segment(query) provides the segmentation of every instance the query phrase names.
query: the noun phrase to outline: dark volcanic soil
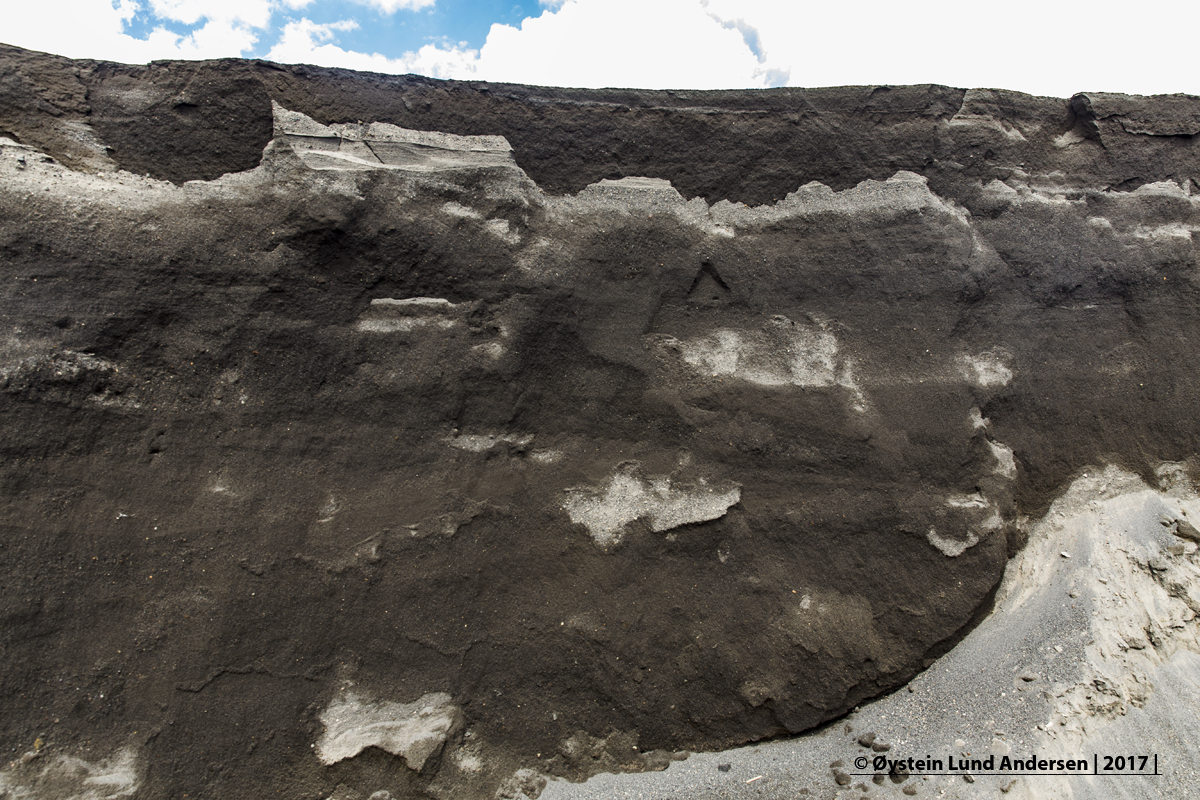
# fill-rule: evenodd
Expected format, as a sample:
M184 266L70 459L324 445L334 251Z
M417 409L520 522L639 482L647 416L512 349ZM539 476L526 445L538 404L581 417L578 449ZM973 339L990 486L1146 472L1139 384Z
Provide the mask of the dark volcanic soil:
M90 778L102 797L465 797L536 794L540 773L577 779L602 769L661 769L675 750L716 748L811 728L907 681L983 612L1020 537L1017 518L1041 513L1063 484L1090 463L1115 462L1144 475L1197 454L1197 233L1200 229L1200 99L1078 95L1070 101L945 87L699 92L588 91L457 83L240 61L122 65L72 61L0 47L0 414L0 744L16 761L0 774L0 790L70 798Z

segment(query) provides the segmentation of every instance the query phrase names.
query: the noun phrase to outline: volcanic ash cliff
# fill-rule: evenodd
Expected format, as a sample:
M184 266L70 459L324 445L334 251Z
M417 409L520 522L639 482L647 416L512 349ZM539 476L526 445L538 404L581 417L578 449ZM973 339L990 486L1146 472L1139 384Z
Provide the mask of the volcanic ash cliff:
M437 81L240 61L119 66L0 48L0 453L1 743L16 759L0 772L0 791L50 797L535 797L548 777L663 768L683 755L811 729L909 681L987 614L1008 561L1065 486L1089 465L1114 464L1153 483L1170 461L1179 481L1191 481L1198 439L1200 99L1089 94L1065 100L931 86L725 92L579 91Z

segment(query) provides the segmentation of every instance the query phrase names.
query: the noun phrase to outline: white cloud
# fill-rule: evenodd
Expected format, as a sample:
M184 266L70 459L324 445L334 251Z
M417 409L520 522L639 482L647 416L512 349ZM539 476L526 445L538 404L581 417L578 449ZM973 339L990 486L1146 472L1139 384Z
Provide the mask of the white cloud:
M258 41L258 35L248 27L226 20L210 20L200 29L186 36L178 36L160 28L154 33L161 36L164 49L171 49L175 52L170 58L205 59L227 57L233 54L240 54L251 50Z
M818 86L938 83L960 87L1008 88L1031 93L1065 97L1079 91L1118 91L1134 93L1200 92L1194 58L1181 38L1173 41L1163 33L1165 23L1175 30L1193 30L1200 24L1200 4L1182 4L1167 13L1107 13L1097 8L1084 14L1075 5L1034 0L1010 0L999 15L992 6L937 0L900 4L890 0L862 0L856 3L805 4L772 0L704 0L707 11L727 24L740 23L753 29L758 38L763 66L787 75L788 86ZM1123 42L1119 56L1104 50L1113 41Z
M484 45L477 51L463 45L431 44L397 58L345 51L332 42L329 29L306 20L286 25L281 41L268 54L268 59L389 72L414 72L435 77L582 87L693 88L734 88L765 85L766 73L738 30L725 26L705 12L697 0L558 0L558 11L546 10L541 16L524 20L520 27L494 24Z
M259 35L246 19L258 19L259 9L252 6L260 0L247 0L245 10L234 9L232 3L213 5L224 9L219 17L210 17L204 26L187 35L172 32L161 26L153 30L147 38L139 39L124 33L124 25L141 7L135 0L123 0L115 7L106 0L43 0L38 3L15 3L5 9L4 31L0 36L4 41L22 47L65 55L74 58L92 58L142 64L155 59L203 59L236 56L248 51L256 44ZM193 12L181 3L172 13L187 16Z
M280 41L271 49L265 58L284 63L304 63L317 65L396 74L414 73L442 79L474 77L479 52L460 46L439 46L431 44L393 59L378 53L368 54L345 50L332 43L337 31L358 28L357 22L347 20L326 24L317 24L305 18L285 25Z
M140 5L134 0L119 0L111 5L122 20L130 20L140 9Z
M386 14L391 14L401 10L419 10L424 8L433 6L437 0L355 0L367 6L373 7Z
M757 25L749 21L741 14L734 14L738 9L719 2L715 10L709 7L711 0L698 0L709 15L725 28L737 31L742 37L746 45L754 54L762 67L761 72L767 86L774 87L786 85L790 72L790 65L770 63L762 43L762 36Z
M271 16L278 4L273 0L150 0L150 7L154 14L164 19L176 21L188 25L196 24L202 19L221 22L242 23L254 28L265 28L269 24Z
M525 19L520 28L494 24L480 52L479 77L489 80L585 87L691 88L736 88L764 85L763 70L738 31L725 28L706 12L697 0L566 0L557 11L545 11L540 17Z
M273 42L268 58L393 73L414 72L436 77L582 87L733 88L939 83L961 87L999 87L1065 97L1077 91L1116 91L1132 93L1200 92L1200 76L1183 32L1200 28L1200 3L1132 15L1097 11L1081 14L1072 6L1035 0L1010 0L1000 16L986 6L939 0L917 0L903 5L890 0L860 0L856 3L799 3L794 0L539 0L543 13L516 26L493 24L485 43L476 50L462 43L430 43L414 52L361 53L340 48L336 35L348 28L301 19L278 29L284 9L300 9L327 0L114 0L15 0L6 6L0 41L69 56L141 63L155 59L191 59L254 55ZM386 14L432 7L438 0L354 0ZM123 31L138 10L156 13L158 27L141 40ZM1105 50L1113 40L1123 43L1119 56Z
M467 79L580 87L706 88L736 88L765 85L767 70L749 48L741 32L716 20L695 0L562 0L558 11L546 10L541 16L524 20L520 27L493 24L484 45L478 51L464 45L430 44L396 58L344 50L335 44L333 28L306 19L286 25L280 42L266 55L269 59L289 63L305 63L393 73L413 72L438 78Z

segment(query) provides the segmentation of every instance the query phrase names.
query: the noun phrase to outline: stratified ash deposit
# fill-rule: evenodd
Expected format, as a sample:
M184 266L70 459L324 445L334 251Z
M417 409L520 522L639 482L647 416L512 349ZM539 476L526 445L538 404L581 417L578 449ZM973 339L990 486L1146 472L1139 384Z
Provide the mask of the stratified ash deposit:
M709 750L810 729L907 682L982 618L1024 531L1087 464L1114 464L1151 482L1164 461L1185 463L1199 451L1200 99L1086 94L1066 100L932 86L717 92L580 91L448 82L239 61L128 66L63 59L0 47L0 453L0 746L14 761L0 773L0 791L23 797L360 798L535 796L548 777L663 768L684 751Z

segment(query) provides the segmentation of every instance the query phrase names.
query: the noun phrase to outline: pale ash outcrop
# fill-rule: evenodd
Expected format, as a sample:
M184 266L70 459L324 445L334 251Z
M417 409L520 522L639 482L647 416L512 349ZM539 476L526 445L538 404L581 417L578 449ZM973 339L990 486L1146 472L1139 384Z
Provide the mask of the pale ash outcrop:
M135 795L142 786L142 773L144 769L135 747L127 746L106 758L98 758L87 752L95 761L60 751L57 747L45 743L40 736L34 743L33 748L0 769L0 796L17 800L52 798L56 800L115 800Z
M652 532L663 532L688 524L718 519L741 499L741 487L727 482L714 487L701 478L693 484L674 483L669 476L640 476L637 464L622 464L601 489L582 487L567 490L563 507L573 523L584 525L598 545L606 547L618 544L627 525L637 519L646 519Z
M440 752L447 739L462 728L462 712L447 693L429 693L412 702L374 701L358 691L347 691L333 700L319 717L325 729L316 743L316 755L326 766L353 757L368 747L376 747L403 758L410 769L420 772L433 755Z
M462 312L457 306L442 298L415 297L411 298L375 298L356 324L358 331L377 333L410 332L420 328L429 327L446 330L462 325L460 318Z
M288 143L309 168L320 170L349 170L400 169L408 171L431 172L455 169L516 166L509 143L499 136L462 136L437 132L409 130L385 123L321 125L305 115L285 109L277 103L273 103L275 120L274 131L276 139Z

